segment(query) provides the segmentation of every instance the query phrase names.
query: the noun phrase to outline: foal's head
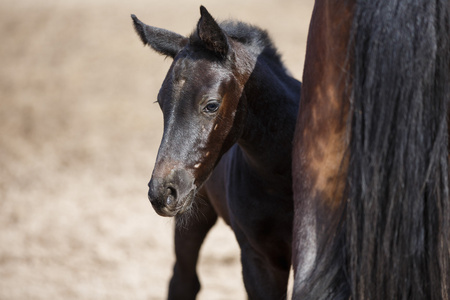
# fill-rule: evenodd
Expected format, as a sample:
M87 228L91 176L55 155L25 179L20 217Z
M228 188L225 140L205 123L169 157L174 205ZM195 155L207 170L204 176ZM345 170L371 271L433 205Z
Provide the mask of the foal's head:
M166 30L145 25L133 15L134 26L142 41L158 52L174 59L158 94L158 102L164 116L164 132L149 187L148 196L156 212L163 216L173 216L185 212L193 202L196 192L209 176L221 157L237 140L241 134L246 113L246 100L243 94L243 88L252 68L252 62L247 62L242 58L240 46L225 33L204 7L200 7L201 17L193 34L188 38Z

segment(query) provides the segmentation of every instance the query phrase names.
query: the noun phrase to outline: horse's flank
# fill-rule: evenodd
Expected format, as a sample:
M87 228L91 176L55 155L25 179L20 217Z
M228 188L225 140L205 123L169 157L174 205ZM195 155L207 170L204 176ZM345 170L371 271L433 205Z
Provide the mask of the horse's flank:
M294 203L296 213L294 217L294 268L297 287L302 285L302 293L296 296L300 299L315 299L320 295L319 299L329 299L329 292L324 282L333 281L338 274L343 259L334 259L335 265L319 271L317 261L328 254L329 248L325 248L321 245L332 246L333 231L340 225L340 216L342 212L341 196L345 185L345 161L343 160L347 144L346 122L350 103L341 100L346 97L346 75L344 71L347 66L347 44L350 34L352 6L332 1L317 1L311 20L303 79L303 86L294 144L293 159ZM314 275L320 273L321 283L316 285Z
M446 1L413 0L407 1L325 1L316 1L309 34L303 82L302 100L297 127L293 165L295 210L294 237L296 281L293 299L449 299L449 235L448 154L449 48L450 4ZM335 107L336 100L340 109L331 112L324 106ZM328 153L327 160L315 153ZM323 145L327 145L331 148L323 152ZM312 145L316 139L324 141Z

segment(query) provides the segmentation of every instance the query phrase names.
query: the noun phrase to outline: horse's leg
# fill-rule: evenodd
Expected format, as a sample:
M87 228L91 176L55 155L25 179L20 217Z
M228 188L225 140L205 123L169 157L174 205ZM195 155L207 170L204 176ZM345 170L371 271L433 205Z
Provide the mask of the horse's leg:
M246 289L249 299L280 299L278 300L286 299L287 288L290 268L279 269L273 266L264 261L266 259L255 251L249 250L251 251L242 251L241 255L243 271L243 276Z
M291 253L290 248L290 244L281 239L268 241L266 237L262 237L258 240L253 238L251 243L245 236L242 231L235 227L234 230L241 249L241 258L243 277L245 286L249 299L286 299L286 294L290 269L290 259Z
M200 248L208 232L215 223L217 219L217 215L210 203L204 198L207 198L199 193L202 200L206 200L199 204L195 216L190 216L189 220L185 223L177 225L175 229L175 248L176 260L173 271L173 275L169 287L169 295L168 299L172 300L177 299L181 299L186 300L195 298L200 289L200 283L196 271L196 267Z

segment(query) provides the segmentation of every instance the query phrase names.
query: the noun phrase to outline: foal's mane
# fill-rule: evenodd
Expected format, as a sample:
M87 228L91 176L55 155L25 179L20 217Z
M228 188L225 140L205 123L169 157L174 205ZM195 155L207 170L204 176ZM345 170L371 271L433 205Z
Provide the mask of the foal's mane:
M285 69L283 62L267 31L253 25L235 20L226 20L219 23L220 28L226 33L226 35L234 41L238 42L244 46L256 57L262 54ZM201 41L196 30L190 35L190 43L201 45Z

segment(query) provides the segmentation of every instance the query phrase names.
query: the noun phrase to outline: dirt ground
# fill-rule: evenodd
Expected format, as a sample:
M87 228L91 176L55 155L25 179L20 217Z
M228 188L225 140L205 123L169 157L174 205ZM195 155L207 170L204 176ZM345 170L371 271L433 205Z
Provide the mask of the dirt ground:
M162 1L76 0L0 0L0 299L164 299L174 259L172 246L173 220L157 216L147 199L147 188L162 132L162 116L155 101L157 92L171 61L144 47L132 29L130 14L134 13L146 23L188 35L198 22L200 4L205 5L213 16L220 20L231 18L246 21L267 29L284 58L286 64L296 78L301 78L307 32L313 1L293 0ZM230 229L220 222L210 233L202 250L199 271L203 287L199 299L245 299L239 260L239 249Z

